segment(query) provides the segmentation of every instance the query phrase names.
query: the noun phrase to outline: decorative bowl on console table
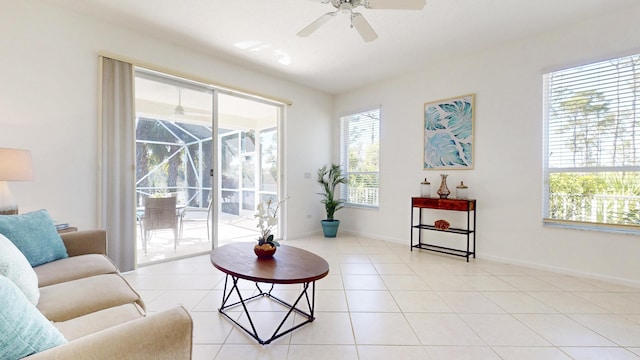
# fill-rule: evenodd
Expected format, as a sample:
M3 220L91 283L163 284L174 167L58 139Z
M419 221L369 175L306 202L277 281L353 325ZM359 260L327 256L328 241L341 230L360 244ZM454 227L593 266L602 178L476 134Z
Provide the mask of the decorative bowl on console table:
M450 223L448 221L444 220L440 219L442 220L436 220L434 226L435 224L435 228L439 230L446 230L450 227Z

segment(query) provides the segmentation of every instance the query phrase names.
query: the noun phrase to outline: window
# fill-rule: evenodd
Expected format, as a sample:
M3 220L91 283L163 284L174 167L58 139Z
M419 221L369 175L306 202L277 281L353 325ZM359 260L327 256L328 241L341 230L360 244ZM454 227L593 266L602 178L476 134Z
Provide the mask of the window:
M609 227L613 225L636 231L640 228L640 55L634 55L544 74L545 89L544 104L545 123L544 170L545 205L544 214L546 222L565 222L570 224Z
M369 110L342 117L340 121L340 142L341 164L344 171L344 175L348 177L349 181L348 185L342 187L342 198L346 200L346 204L371 207L377 207L379 202L379 142L380 108Z

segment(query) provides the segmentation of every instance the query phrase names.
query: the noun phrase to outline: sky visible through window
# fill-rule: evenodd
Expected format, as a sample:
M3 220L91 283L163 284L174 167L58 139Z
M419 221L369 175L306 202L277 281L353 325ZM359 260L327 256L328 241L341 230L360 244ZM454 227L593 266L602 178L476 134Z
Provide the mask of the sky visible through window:
M548 122L549 130L548 134L549 168L609 167L630 166L640 166L640 60L640 54L577 67L548 74Z

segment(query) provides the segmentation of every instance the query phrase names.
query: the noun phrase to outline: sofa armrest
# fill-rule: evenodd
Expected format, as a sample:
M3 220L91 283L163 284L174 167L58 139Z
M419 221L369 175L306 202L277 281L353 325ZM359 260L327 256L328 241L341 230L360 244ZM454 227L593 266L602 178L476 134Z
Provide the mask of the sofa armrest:
M192 349L193 323L189 314L182 306L168 310L135 320L77 339L67 343L25 358L30 360L51 359L120 360L172 360L191 359Z
M79 231L60 234L69 256L75 256L89 254L101 254L106 255L106 230L86 230L84 231Z

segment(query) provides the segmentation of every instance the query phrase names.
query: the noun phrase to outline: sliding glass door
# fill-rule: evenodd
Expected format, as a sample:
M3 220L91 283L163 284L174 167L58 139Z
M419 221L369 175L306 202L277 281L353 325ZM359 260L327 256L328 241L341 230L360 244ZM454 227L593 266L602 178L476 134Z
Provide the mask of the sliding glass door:
M210 171L213 167L213 90L203 85L137 68L135 81L136 105L136 154L137 238L137 264L161 261L205 252L211 250L210 221L212 198L212 184ZM155 204L162 200L168 207L158 208Z
M281 106L231 93L217 93L217 112L218 154L220 169L217 175L220 186L220 200L216 215L217 231L216 241L218 245L232 242L256 240L258 234L254 217L256 205L269 199L277 199L279 192L280 164L278 132L282 111ZM276 230L276 236L281 233Z
M236 241L254 241L258 234L254 215L257 204L268 199L277 199L280 189L279 127L282 115L282 106L267 101L220 90L208 85L138 68L135 81L136 130L137 263L143 264L208 252L215 246ZM156 209L151 204L155 198L170 198L172 209ZM277 229L274 235L282 234Z

